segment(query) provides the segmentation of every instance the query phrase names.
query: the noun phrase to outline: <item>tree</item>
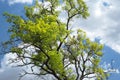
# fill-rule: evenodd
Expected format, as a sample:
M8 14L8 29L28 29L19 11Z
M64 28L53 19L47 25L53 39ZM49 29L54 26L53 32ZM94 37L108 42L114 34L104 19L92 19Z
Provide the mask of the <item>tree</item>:
M76 18L80 18L81 17L85 19L89 16L88 9L88 8L85 3L84 0L42 0L40 4L37 0L34 6L25 7L26 14L25 12L26 17L24 18L14 15L6 13L4 14L7 18L7 22L11 23L11 25L9 28L8 32L10 32L10 40L4 43L4 46L8 45L7 50L10 50L7 52L12 52L12 53L17 55L17 57L14 61L18 61L22 62L22 64L18 66L23 66L30 65L31 67L31 72L25 72L24 76L27 74L31 74L39 76L52 75L53 79L62 80L83 80L87 79L102 80L106 78L106 74L105 74L103 69L99 66L101 56L103 55L102 51L103 47L104 46L96 42L90 41L90 39L86 37L86 36L85 32L80 29L77 30L75 34L73 34L73 30L71 29L70 28L70 22ZM66 22L63 22L58 18L62 11L65 11L67 17ZM35 66L38 70L37 72L33 71ZM63 8L60 11L56 8L61 7ZM22 43L22 46L18 46L19 43ZM31 51L28 51L27 48L31 49ZM28 47L33 47L33 49L32 49ZM62 6L60 5L65 4Z

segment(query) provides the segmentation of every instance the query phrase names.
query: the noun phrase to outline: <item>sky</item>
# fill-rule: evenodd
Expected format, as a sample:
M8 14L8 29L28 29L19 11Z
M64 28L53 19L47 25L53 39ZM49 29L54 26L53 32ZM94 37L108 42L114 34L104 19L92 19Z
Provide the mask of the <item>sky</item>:
M119 3L120 5L120 0L85 0L87 5L88 5L90 14L89 18L85 20L86 19L77 19L72 23L73 27L74 25L78 26L74 28L79 28L84 30L85 31L86 31L88 37L92 40L97 40L101 43L105 45L104 49L103 50L104 55L103 56L101 60L102 60L101 65L103 65L105 68L104 64L105 64L109 65L106 67L110 67L110 65L108 64L112 63L112 66L116 69L118 69L117 73L111 73L111 76L107 79L110 80L119 80L120 78L120 72L119 74L120 66L120 29L120 18L119 13L120 15L120 10ZM3 13L5 12L9 12L9 13L18 15L23 16L24 16L25 11L24 10L24 6L28 5L28 6L33 4L35 2L32 0L0 0L0 37L0 42L5 41L9 39L9 33L7 33L8 26L11 26L5 21L5 17L3 17ZM0 80L16 80L19 76L19 72L21 72L22 68L11 68L11 66L6 64L8 63L7 61L10 57L14 57L15 56L11 54L7 54L5 55L0 55L1 61L0 76ZM59 17L63 20L65 20L65 18L64 14ZM22 80L34 80L31 78L27 78L27 77Z

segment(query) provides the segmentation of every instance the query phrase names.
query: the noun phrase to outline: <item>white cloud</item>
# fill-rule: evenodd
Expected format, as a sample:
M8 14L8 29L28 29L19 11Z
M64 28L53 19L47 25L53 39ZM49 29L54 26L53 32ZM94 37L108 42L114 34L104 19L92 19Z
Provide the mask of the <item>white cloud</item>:
M9 0L9 4L11 5L17 3L25 3L32 4L33 2L33 0Z
M31 73L35 72L33 73L39 73L39 70L41 70L37 67L32 67L33 70L31 70L31 66L34 66L32 65L28 65L21 67L23 66L19 66L17 65L21 65L24 63L22 61L18 59L16 54L14 53L15 54L11 53L8 53L4 55L4 57L1 62L0 73L0 80L18 80L22 74L23 75L24 75L24 71ZM28 75L30 74L26 75L19 80L46 80L44 79L49 80L47 79L52 80L53 76L51 75L40 76L32 75ZM27 45L29 44L22 44L22 43L17 47L23 48L24 47L28 47L24 50L28 52L24 55L27 56L29 56L33 53L31 52L35 52L34 49L34 47L32 46ZM31 60L28 59L23 60L28 62ZM14 62L11 62L12 61Z
M8 54L6 54L1 62L0 75L0 80L18 80L19 79L21 74L23 71L24 70L26 70L30 72L30 70L29 66L21 67L16 67L14 66L18 64L19 63L15 63L9 64L10 61L8 60L16 58L16 55L11 53ZM20 79L23 80L32 80L37 79L38 80L42 80L44 79L39 79L41 78L34 76L36 75L28 75Z
M15 55L11 54L6 54L1 62L0 75L0 80L17 80L19 76L20 69L18 68L11 68L11 65L8 65L8 60L11 56L13 59Z
M77 29L78 28L81 28L86 31L88 36L92 39L96 39L94 38L98 37L102 40L100 42L104 43L108 46L112 48L114 50L120 53L120 17L119 19L120 10L119 6L120 2L119 0L96 0L98 1L94 0L89 0L91 1L87 1L87 3L89 7L89 11L91 15L90 16L87 20L81 19L76 20L74 24L72 25L78 25Z

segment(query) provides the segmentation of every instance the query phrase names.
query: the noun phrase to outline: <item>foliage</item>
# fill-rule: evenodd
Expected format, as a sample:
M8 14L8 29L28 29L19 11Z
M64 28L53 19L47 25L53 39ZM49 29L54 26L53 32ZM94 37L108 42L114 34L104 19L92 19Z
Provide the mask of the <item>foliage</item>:
M36 67L41 70L37 73L35 73L32 69L32 74L40 76L43 75L47 75L49 74L54 76L54 79L61 80L82 80L87 78L88 79L93 79L102 80L106 78L104 71L99 65L100 61L100 57L104 54L102 53L103 45L99 44L100 43L90 41L90 39L86 37L86 36L85 32L81 30L82 29L77 30L75 35L73 35L73 31L69 29L70 24L72 19L81 17L86 19L89 15L88 10L88 8L83 0L63 0L61 4L59 0L43 0L40 4L37 0L34 6L25 7L26 13L26 17L24 20L22 17L6 13L4 14L7 18L7 22L11 23L11 26L10 26L8 31L10 32L10 40L3 45L12 45L10 51L17 55L18 60L23 62L23 66L30 65L34 65L31 67ZM67 14L67 21L66 23L59 20L59 16L62 11L65 11ZM26 49L30 47L33 46L35 50L30 52L26 50ZM60 7L64 2L64 6L62 6L62 9L63 10L59 11L55 8ZM19 43L21 43L26 44L22 47L17 46L19 45L15 45ZM49 5L45 5L46 1L48 3L49 1ZM29 59L29 62L25 62L26 59Z

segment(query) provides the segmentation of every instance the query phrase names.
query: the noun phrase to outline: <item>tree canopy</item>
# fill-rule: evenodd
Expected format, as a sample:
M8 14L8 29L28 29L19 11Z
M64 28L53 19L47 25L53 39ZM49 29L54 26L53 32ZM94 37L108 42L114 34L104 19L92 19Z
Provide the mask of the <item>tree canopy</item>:
M106 75L103 69L101 68L99 64L101 58L103 54L102 51L103 47L104 46L99 43L91 41L90 39L86 37L86 34L83 30L79 29L75 31L74 30L75 34L73 34L73 30L71 29L70 28L70 22L76 18L82 18L86 19L89 15L88 8L84 0L43 0L39 1L36 1L35 5L27 7L26 5L25 9L26 13L25 12L26 17L24 19L23 17L7 13L3 14L7 19L7 20L11 25L9 28L8 32L10 32L10 40L6 42L4 42L4 45L8 45L9 51L7 52L12 52L12 53L17 55L16 59L12 61L18 62L16 61L18 61L22 62L22 64L18 66L23 66L30 65L31 67L31 72L25 72L24 77L25 75L26 74L31 74L39 76L52 75L52 78L56 80L84 80L88 79L88 80L92 79L97 80L102 80L106 79ZM62 12L63 10L66 14L66 22L60 21L59 16ZM38 70L37 72L33 71L35 66ZM56 9L61 6L61 10ZM26 50L27 48L31 49L31 51ZM22 46L17 45L22 43ZM30 48L32 45L33 49Z

